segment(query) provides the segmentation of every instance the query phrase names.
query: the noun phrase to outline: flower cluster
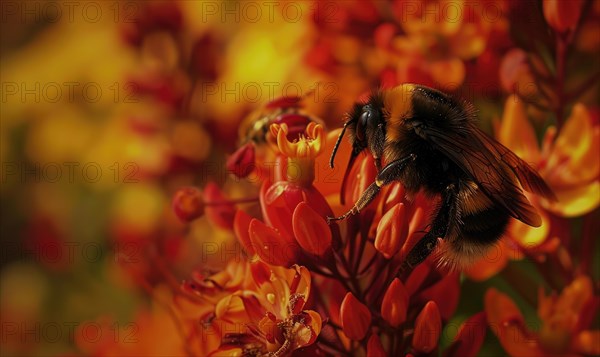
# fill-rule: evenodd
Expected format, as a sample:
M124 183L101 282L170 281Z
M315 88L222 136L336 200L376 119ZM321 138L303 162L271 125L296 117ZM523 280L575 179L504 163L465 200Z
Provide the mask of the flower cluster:
M448 322L456 309L460 295L458 273L444 274L437 270L433 261L428 261L417 268L407 277L396 277L401 260L423 234L435 203L420 194L408 202L401 184L391 185L373 205L342 223L328 225L324 218L349 207L340 203L339 190L325 196L329 183L315 181L315 169L324 158L320 154L331 151L340 129L327 133L320 124L311 121L300 136L290 142L287 124L271 124L266 144L282 160L280 180L262 182L259 194L260 211L256 219L241 208L236 210L232 229L248 257L244 261L254 279L254 289L243 288L205 277L185 286L194 289L202 300L212 301L200 321L210 321L210 326L219 323L240 324L242 332L214 334L217 339L210 345L218 351L240 349L245 353L283 353L290 349L318 351L330 354L347 354L358 348L374 355L405 352L428 353L438 350L443 324ZM295 283L288 283L292 293L261 294L264 290L260 281L274 281L277 274L290 268L312 286L313 296L304 291L298 307L290 307L298 295ZM355 200L375 176L375 166L371 157L363 156L357 163L357 169L350 174L348 201ZM461 351L478 350L484 337L479 339L454 343L448 351L449 355L461 355ZM174 198L176 208L188 207L180 196L198 197L188 189L182 189ZM280 339L276 341L264 329L265 324L277 326ZM343 143L339 155L342 160L349 157L349 147ZM238 271L238 277L226 275L241 286L243 273ZM283 301L276 311L268 310L269 305ZM341 182L341 169L334 181ZM266 296L269 303L256 296ZM306 303L312 310L302 310ZM232 331L222 327L218 331Z
M60 355L186 356L449 356L504 355L519 356L600 355L597 236L600 219L600 130L598 53L600 49L600 0L404 0L248 2L162 1L146 2L100 2L96 5L119 21L88 22L65 15L55 23L29 20L45 18L61 1L28 7L8 6L7 11L24 10L23 30L9 19L3 63L2 190L6 216L7 248L3 253L0 304L6 354L39 355L50 349ZM435 254L409 272L399 271L407 255L429 229L440 201L421 192L409 196L400 181L386 185L368 206L344 220L327 220L349 211L378 174L370 154L359 155L345 176L351 152L347 141L340 144L334 169L328 163L342 126L341 116L369 91L409 82L434 87L473 104L482 128L532 166L556 194L556 202L524 193L543 221L537 229L512 219L500 241L470 266L459 271L440 266ZM62 341L34 343L29 327L58 318L81 321ZM57 82L70 86L74 81L97 84L105 90L96 102L81 90L54 98L51 92ZM86 325L103 329L97 340L90 339ZM96 183L89 177L95 167L103 169ZM62 177L51 175L62 166Z
M454 90L479 77L497 81L508 94L501 119L496 126L497 139L537 169L559 198L557 203L527 196L542 215L543 226L535 229L514 220L496 248L497 257L484 256L463 273L473 281L484 281L501 272L517 291L529 299L528 279L510 274L510 261L529 258L554 292L549 298L540 287L537 305L542 327L533 331L509 297L492 287L485 295L483 311L473 311L450 341L441 334L456 322L453 318L462 295L459 273L443 271L432 257L405 277L397 270L409 250L423 235L437 203L435 198L419 195L407 198L402 185L397 183L384 187L380 196L364 210L342 222L328 225L324 218L345 212L375 178L376 172L373 159L368 155L359 158L350 172L345 192L339 192L342 171L332 171L332 181L316 179L315 172L325 165L335 142L340 129L327 132L314 118L303 121L306 130L290 139L288 124L283 122L271 123L263 146L271 150L278 172L275 179L261 182L258 199L261 210L237 209L232 228L252 265L259 263L273 271L299 264L312 276L313 291L319 291L310 304L322 323L311 346L297 350L335 354L354 354L358 348L368 355L438 354L441 348L440 341L446 339L444 356L476 355L481 348L488 328L496 335L506 352L514 356L551 354L557 351L588 354L597 353L598 332L592 329L591 320L583 311L595 316L597 302L590 277L593 255L590 249L594 229L587 222L581 237L572 237L567 224L569 217L589 216L599 207L600 167L595 156L600 144L600 128L595 111L565 94L560 72L553 81L540 80L540 71L550 74L529 47L517 48L508 37L508 20L520 6L502 1L485 3L501 10L496 22L474 14L457 21L421 22L424 16L438 13L449 3L433 1L419 2L415 12L406 12L407 2L389 4L393 20L382 24L379 18L387 5L366 2L344 4L340 24L317 23L318 27L332 36L320 39L309 54L309 63L337 76L355 65L362 65L385 86L411 81ZM580 15L569 10L563 15L556 15L555 2L543 2L546 20L556 33L558 48L571 41ZM540 148L530 118L539 122L543 108L554 113L558 125L547 127ZM530 94L519 91L527 77L535 84L535 92L564 98L552 107ZM338 156L340 163L349 160L349 148L342 143ZM501 67L496 80L486 73L491 67ZM281 102L298 103L295 98L281 98ZM250 325L259 323L265 316L259 315ZM560 64L565 53L558 51L557 60ZM225 337L220 348L231 346ZM376 48L366 41L372 35ZM589 88L590 82L582 82L581 87ZM566 108L572 113L563 119ZM378 60L370 62L370 56L377 56Z

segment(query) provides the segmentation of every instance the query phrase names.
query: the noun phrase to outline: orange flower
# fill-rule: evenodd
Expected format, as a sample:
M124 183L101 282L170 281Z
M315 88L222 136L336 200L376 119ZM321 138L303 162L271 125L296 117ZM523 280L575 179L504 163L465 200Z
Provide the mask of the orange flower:
M394 13L397 21L404 31L405 35L396 37L391 40L393 52L398 62L398 82L416 82L428 85L433 85L450 90L454 90L462 84L466 76L466 68L465 61L473 59L482 54L486 48L488 37L494 27L503 22L504 18L497 18L493 21L485 16L482 11L472 11L471 4L466 5L464 1L440 0L414 2L400 1L394 1ZM502 3L497 2L492 5L501 12Z
M519 98L513 95L506 100L502 121L497 132L498 140L535 168L553 190L558 199L554 202L526 193L531 203L537 208L542 220L542 226L535 228L513 219L510 223L504 240L467 270L467 274L476 280L483 280L503 269L509 259L519 259L523 257L520 251L524 249L531 254L554 252L561 247L561 240L554 235L560 232L559 222L552 216L574 217L586 214L600 206L600 162L597 158L597 154L600 150L600 126L594 123L590 113L584 105L576 104L558 136L554 127L548 127L541 146L538 145L535 132L527 116L525 105Z
M547 128L541 149L537 143L534 130L527 118L524 103L515 96L507 98L502 122L498 134L498 140L505 145L526 161L532 164L553 190L558 198L557 202L549 202L543 199L539 202L542 207L559 216L568 217L580 216L591 211L600 205L600 163L597 158L597 154L600 150L600 126L594 124L589 111L582 103L575 104L571 113L558 136L554 127Z
M296 349L305 347L314 343L321 330L322 318L317 312L303 309L310 295L311 279L309 271L305 267L295 266L290 269L276 268L271 268L260 262L255 262L252 270L255 286L253 290L238 291L222 299L215 308L215 320L232 321L245 325L244 329L237 333L224 334L221 346L215 353L236 350L242 353L273 353L277 355L289 354Z
M598 297L593 295L593 285L591 279L586 276L580 276L564 289L559 296L554 295L546 296L540 291L538 302L538 315L542 323L541 327L538 332L530 331L520 311L508 296L493 289L488 290L485 297L485 309L489 325L500 341L506 352L513 356L547 356L559 354L566 355L579 353L596 355L600 353L600 348L593 337L600 335L600 330L588 330L597 314Z

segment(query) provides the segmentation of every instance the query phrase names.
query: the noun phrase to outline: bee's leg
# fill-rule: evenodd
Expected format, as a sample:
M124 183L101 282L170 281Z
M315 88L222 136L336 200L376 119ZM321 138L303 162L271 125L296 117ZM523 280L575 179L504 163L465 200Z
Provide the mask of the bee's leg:
M378 175L382 170L382 157L384 154L384 146L386 141L385 134L385 129L383 128L383 124L379 124L376 129L372 141L371 151L373 155Z
M357 214L375 198L379 192L381 187L390 183L395 180L397 180L406 166L417 157L413 154L412 154L404 158L394 161L384 167L377 176L375 182L372 183L361 196L352 208L344 214L338 217L327 217L328 222L342 220L353 214Z
M377 171L377 173L380 173L382 169L382 161L381 157L374 157L375 164Z
M444 238L448 232L452 217L456 214L456 201L457 199L456 186L451 183L446 189L442 197L442 204L431 224L431 228L410 251L400 266L397 276L406 277L412 270L416 266L425 260L433 251L437 245L439 238Z

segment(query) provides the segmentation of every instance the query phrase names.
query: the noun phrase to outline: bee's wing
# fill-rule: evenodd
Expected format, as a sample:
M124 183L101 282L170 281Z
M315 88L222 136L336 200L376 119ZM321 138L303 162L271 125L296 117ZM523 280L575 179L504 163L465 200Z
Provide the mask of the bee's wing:
M500 160L510 168L516 176L522 186L526 191L534 193L549 199L553 201L557 200L556 196L547 184L531 166L506 147L486 134L478 128L473 125L473 132L478 139L490 150L494 157Z
M469 123L467 129L461 131L469 135L461 136L457 130L456 134L439 131L433 128L422 128L424 138L430 142L439 150L470 175L484 193L493 201L506 209L510 215L529 225L537 227L541 225L541 219L536 210L529 202L516 182L518 180L525 190L553 199L554 195L551 190L542 179L529 165L500 143L489 137L473 124Z

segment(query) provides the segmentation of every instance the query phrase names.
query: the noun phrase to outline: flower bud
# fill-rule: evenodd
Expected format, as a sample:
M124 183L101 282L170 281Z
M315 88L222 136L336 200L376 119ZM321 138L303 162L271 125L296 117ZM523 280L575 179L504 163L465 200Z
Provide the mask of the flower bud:
M574 27L579 19L581 13L583 2L582 0L571 0L567 1L563 0L543 0L543 10L544 16L549 25L557 32L564 32Z
M300 202L294 211L292 219L293 229L296 240L304 250L313 255L320 256L324 256L331 248L332 235L329 227L323 218L305 202Z
M406 220L406 210L403 203L398 203L383 215L377 227L377 232L374 245L377 250L384 255L385 259L389 259L397 253L406 239L408 234L408 223Z
M378 336L374 333L373 333L369 339L367 345L367 357L386 357L387 355Z
M407 310L409 301L409 296L407 290L399 279L395 278L388 288L383 298L381 309L381 314L384 320L394 327L397 327L403 323L406 319Z
M453 343L445 352L445 357L454 357L452 356L460 357L465 356L463 357L477 356L478 353L483 343L487 329L487 325L485 312L481 312L472 316L462 323L460 327Z
M204 204L202 194L198 188L194 187L185 187L176 191L172 200L172 207L177 217L183 221L188 222L200 217L204 214Z
M429 301L424 307L417 317L416 319L414 333L412 343L413 348L422 353L430 353L437 347L441 331L441 315L435 302Z
M253 218L249 225L249 234L252 245L261 260L269 264L279 266L283 266L287 267L293 264L295 257L295 248L286 243L278 231L273 228L266 225L262 222Z
M239 178L244 178L251 174L255 167L255 145L251 142L240 147L227 159L226 166L228 171L232 173Z
M531 69L528 60L528 54L521 49L512 49L505 54L500 64L499 75L500 83L503 89L508 93L517 93L522 96L531 98L537 91Z
M342 302L340 309L340 315L342 322L343 333L349 338L355 340L360 340L364 338L371 324L371 314L367 306L366 306L356 299L352 293L348 292Z

